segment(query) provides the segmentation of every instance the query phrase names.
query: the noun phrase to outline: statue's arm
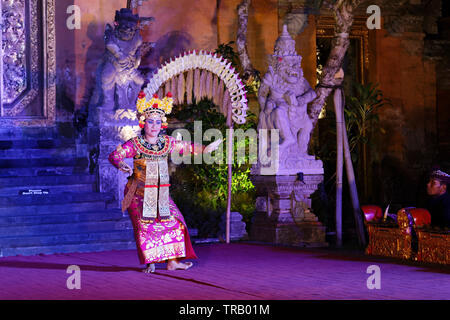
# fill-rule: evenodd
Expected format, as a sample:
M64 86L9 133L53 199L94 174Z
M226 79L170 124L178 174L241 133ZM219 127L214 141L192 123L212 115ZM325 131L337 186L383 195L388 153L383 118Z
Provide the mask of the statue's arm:
M134 59L136 60L140 60L141 56L141 48L143 41L139 31L136 31L136 32L132 41L132 49L130 54L132 54Z
M141 50L140 50L143 43L143 40L139 33L139 31L137 31L136 34L135 48L136 54L135 53L136 57L138 54L140 57Z
M140 43L137 48L134 56L135 61L134 62L134 67L137 68L138 68L141 62L141 47L142 41L140 41Z
M303 87L305 88L305 92L300 96L296 99L299 101L299 104L307 104L315 99L317 96L316 92L313 90L309 84L309 83L304 77L303 79Z
M120 47L113 42L111 41L109 41L106 45L106 49L116 58L120 61L121 60L123 60L123 55L120 49Z

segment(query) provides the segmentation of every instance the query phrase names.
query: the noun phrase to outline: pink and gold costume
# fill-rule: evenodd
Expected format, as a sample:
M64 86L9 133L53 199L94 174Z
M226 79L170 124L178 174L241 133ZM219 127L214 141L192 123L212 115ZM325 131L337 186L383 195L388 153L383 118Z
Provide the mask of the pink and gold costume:
M180 211L169 195L168 155L173 152L183 153L188 152L193 152L193 145L187 142L179 141L169 135L159 135L156 145L147 143L143 136L135 137L120 145L109 156L109 160L117 169L121 166L124 158L134 158L133 174L129 179L125 189L125 195L122 205L123 211L127 209L133 225L140 264L148 263L163 262L168 259L181 258L189 259L197 258L191 244L185 221Z

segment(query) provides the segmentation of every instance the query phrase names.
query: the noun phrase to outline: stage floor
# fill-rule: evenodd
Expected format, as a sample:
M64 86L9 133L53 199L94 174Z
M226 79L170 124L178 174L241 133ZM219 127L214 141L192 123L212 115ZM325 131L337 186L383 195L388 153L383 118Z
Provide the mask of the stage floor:
M212 244L193 245L199 259L194 260L194 267L186 271L165 271L165 264L158 264L155 274L145 274L139 271L144 267L138 264L137 254L135 250L29 256L21 256L0 258L0 299L157 299L170 300L174 299L201 300L228 299L248 300L261 299L275 300L334 299L450 299L450 268L435 266L423 266L412 263L407 264L396 260L368 257L361 253L341 250L292 248L248 243ZM66 282L71 275L66 272L69 265L79 265L81 289L67 289ZM368 289L367 281L371 274L367 273L367 268L373 264L380 267L380 289Z

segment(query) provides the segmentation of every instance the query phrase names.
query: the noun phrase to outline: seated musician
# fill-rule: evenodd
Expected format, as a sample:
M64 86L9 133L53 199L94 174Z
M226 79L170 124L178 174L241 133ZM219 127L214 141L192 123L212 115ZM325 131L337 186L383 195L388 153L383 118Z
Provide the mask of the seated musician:
M436 226L450 228L450 195L448 192L448 184L450 184L450 175L440 170L436 170L431 173L429 181L427 185L427 192L430 197L427 204L427 208L431 215L431 222L432 226Z

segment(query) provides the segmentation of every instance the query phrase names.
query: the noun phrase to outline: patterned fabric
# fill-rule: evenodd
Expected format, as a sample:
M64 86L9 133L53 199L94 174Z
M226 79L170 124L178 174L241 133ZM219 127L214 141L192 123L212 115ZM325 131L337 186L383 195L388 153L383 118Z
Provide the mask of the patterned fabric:
M159 138L157 146L147 144L141 136L131 139L120 146L109 155L109 161L118 169L125 158L134 158L134 168L133 175L125 189L125 199L129 202L123 205L123 209L127 208L133 226L140 264L162 262L168 259L179 258L197 258L192 247L186 225L183 216L169 195L169 177L167 163L167 155L172 152L185 153L183 152L203 151L203 146L196 147L191 143L177 140L169 136L163 135ZM144 210L149 210L151 219L143 219L149 216Z
M158 196L159 167L159 163L156 161L146 161L145 164L146 172L145 177L143 209L142 217L146 219L156 218L158 213Z
M170 216L169 201L169 178L168 163L166 158L165 161L161 160L158 161L159 171L159 185L158 206L159 214L161 218Z
M143 197L135 196L128 210L129 216L132 221L139 260L141 264L163 262L168 259L180 258L193 259L197 258L191 244L188 232L183 216L171 198L169 199L171 217L166 220L156 219L152 222L147 222L141 219Z

